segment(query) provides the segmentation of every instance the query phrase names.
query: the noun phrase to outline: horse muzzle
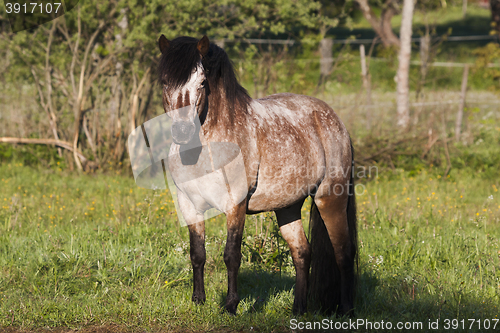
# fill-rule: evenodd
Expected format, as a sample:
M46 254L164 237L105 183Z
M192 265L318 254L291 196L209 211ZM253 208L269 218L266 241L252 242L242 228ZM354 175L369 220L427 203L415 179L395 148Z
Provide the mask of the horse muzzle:
M183 121L173 122L171 129L173 141L177 144L181 145L189 143L192 139L195 133L195 124L190 122Z

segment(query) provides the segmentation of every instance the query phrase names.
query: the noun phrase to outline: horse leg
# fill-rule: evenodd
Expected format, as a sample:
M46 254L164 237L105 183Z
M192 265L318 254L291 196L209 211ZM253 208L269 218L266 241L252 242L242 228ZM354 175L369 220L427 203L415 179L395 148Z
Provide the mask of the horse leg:
M199 222L197 223L188 225L190 240L190 257L193 270L193 288L192 301L198 304L203 304L206 299L204 284L204 266L206 261L205 238L205 222Z
M206 261L205 238L205 223L203 220L203 216L198 213L189 199L181 192L179 192L178 197L179 207L188 225L190 240L190 257L193 270L193 288L192 301L198 304L203 304L206 299L204 284L204 266Z
M231 314L235 315L239 301L237 290L237 276L241 261L241 247L246 211L246 199L243 202L235 206L228 212L226 212L227 222L227 239L224 254L224 261L227 267L228 281L228 288L225 309Z
M295 297L293 307L293 313L301 315L307 311L307 293L311 251L303 227L301 219L301 209L303 200L292 206L276 211L277 220L283 237L288 243L291 253L296 272Z
M355 244L351 244L346 210L348 199L347 191L343 191L341 195L332 194L332 187L325 191L320 187L314 200L321 216L324 222L335 253L335 259L340 272L340 312L343 314L352 314L353 307L354 287L355 275L354 268ZM329 192L328 194L320 195L323 192Z

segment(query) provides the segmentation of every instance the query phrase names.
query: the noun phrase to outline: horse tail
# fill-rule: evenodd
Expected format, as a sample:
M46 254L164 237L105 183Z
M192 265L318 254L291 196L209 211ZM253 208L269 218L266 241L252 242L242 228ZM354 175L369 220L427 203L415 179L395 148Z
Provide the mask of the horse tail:
M313 200L311 207L310 214L309 233L311 249L311 270L309 280L310 310L323 312L328 315L336 311L340 304L340 272L335 259L334 250L325 225L323 220L316 205Z
M351 257L354 262L354 272L352 288L351 293L352 300L356 299L355 298L355 292L357 288L357 281L359 265L358 248L357 212L356 203L355 187L354 178L354 149L351 141L350 145L351 147L351 165L349 185L348 191L347 216L347 220L348 224L349 234L351 245Z
M325 225L323 220L316 205L313 200L310 212L309 235L311 250L311 271L309 281L309 286L310 309L329 314L336 312L340 306L341 296L340 271L337 265L335 257L335 253ZM353 171L354 163L354 151L351 143L352 162L348 190L348 201L346 209L351 247L351 257L354 262L354 280L352 286L351 295L353 301L354 299L357 280L358 260L358 251L356 207L354 187Z

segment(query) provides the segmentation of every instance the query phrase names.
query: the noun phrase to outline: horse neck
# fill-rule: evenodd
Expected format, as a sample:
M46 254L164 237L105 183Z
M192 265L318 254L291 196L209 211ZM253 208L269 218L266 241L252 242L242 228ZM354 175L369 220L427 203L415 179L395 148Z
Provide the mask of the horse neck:
M208 98L208 105L207 116L203 128L207 135L230 139L230 138L234 137L234 133L237 132L240 126L246 124L246 118L247 112L245 112L245 106L242 106L236 101L232 104L227 98L224 90L221 86L216 89L212 90Z

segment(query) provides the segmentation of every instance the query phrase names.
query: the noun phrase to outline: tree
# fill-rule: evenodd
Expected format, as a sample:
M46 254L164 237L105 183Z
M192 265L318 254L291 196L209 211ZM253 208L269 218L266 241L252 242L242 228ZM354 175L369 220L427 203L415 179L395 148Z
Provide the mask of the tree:
M273 35L308 29L318 29L325 21L321 21L320 2L303 0L292 1L280 0L247 1L237 0L194 1L186 0L167 2L158 0L144 1L113 0L102 2L90 0L82 2L62 16L31 30L13 33L7 29L0 30L0 53L5 55L6 72L0 75L9 78L11 84L27 84L35 87L44 124L49 130L47 139L31 141L20 137L2 141L7 142L54 144L72 152L63 154L69 162L73 161L78 169L84 169L86 164L95 167L111 161L117 162L123 160L127 136L137 125L146 119L151 105L160 105L161 90L155 86L155 69L159 54L157 43L158 36L163 32L169 39L182 35L201 36L206 33L211 39L226 38L245 38L261 35ZM7 23L4 12L0 12L0 21Z
M409 104L409 71L411 51L412 22L414 5L412 0L404 0L400 36L401 43L399 53L399 65L397 75L397 125L403 130L408 128L410 119Z
M395 46L398 49L400 45L400 39L394 33L392 29L391 20L394 15L400 13L402 2L401 0L385 0L385 2L381 2L380 0L354 0L363 14L365 18L370 24L385 47ZM420 0L413 5L417 10L426 11L440 7L446 8L446 0ZM378 16L374 13L380 11L380 16ZM492 0L495 1L500 1L500 0Z
M126 72L127 77L131 71L137 76L138 72L133 65L134 61L142 61L142 69L138 74L149 75L151 64L150 52L141 51L142 43L137 43L134 48L124 46L117 28L124 35L130 31L120 26L124 18L125 1L112 1L104 3L89 1L80 4L77 8L50 22L39 26L33 31L22 31L16 34L5 32L1 35L2 41L10 50L13 70L27 69L31 75L30 83L34 85L38 94L38 101L48 120L53 138L62 141L61 147L67 148L69 143L74 161L78 169L83 169L82 163L91 160L95 164L102 160L107 160L123 153L123 140L127 133L120 133L120 117L113 121L110 133L104 134L99 123L109 115L105 112L98 113L99 109L108 109L116 95L121 97L132 94L128 90L134 90L131 79L118 91L112 89L121 73ZM78 145L82 143L81 139L85 140L84 148L90 148L90 152L79 154ZM91 114L94 119L93 128L89 129L88 119ZM151 48L156 38L152 36L149 41ZM108 141L105 148L100 145L104 140ZM122 110L128 107L120 101L123 105ZM93 158L84 158L90 154Z
M397 3L393 0L386 0L382 7L380 17L376 16L373 10L370 6L367 0L355 0L357 3L365 18L370 24L382 42L385 47L394 46L399 47L400 43L398 38L392 30L391 21L392 17L397 13Z
M494 28L497 34L500 34L500 0L490 0L490 6L492 17L492 23L494 24Z

